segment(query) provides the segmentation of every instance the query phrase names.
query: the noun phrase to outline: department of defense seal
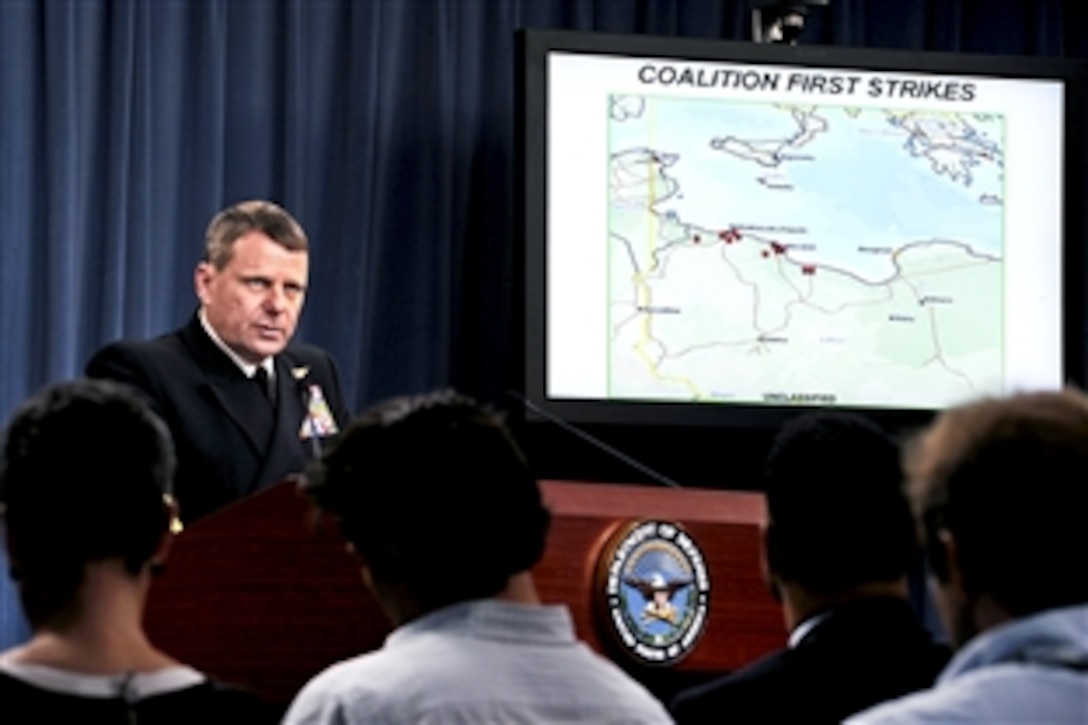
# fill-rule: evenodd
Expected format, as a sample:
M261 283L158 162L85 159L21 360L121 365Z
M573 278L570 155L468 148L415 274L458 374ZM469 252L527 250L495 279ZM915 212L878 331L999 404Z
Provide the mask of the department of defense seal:
M604 549L598 564L598 582L599 612L604 623L621 649L642 663L656 665L671 665L689 654L705 629L709 608L710 583L704 559L694 540L679 524L662 521L639 521L620 528Z

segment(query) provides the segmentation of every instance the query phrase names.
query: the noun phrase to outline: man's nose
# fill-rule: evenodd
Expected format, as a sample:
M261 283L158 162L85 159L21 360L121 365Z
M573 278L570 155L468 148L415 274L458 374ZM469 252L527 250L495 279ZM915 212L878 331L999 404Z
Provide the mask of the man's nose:
M282 287L275 285L268 287L268 292L264 300L265 307L268 311L277 313L283 311L286 307L286 296Z

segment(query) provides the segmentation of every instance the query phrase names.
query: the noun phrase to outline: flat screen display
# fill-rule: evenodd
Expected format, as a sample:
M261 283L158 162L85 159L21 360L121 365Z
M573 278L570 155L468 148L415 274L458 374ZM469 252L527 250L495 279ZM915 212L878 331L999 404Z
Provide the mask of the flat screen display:
M738 43L529 31L523 45L527 268L527 389L532 400L579 421L621 418L734 422L739 415L820 407L923 414L985 395L1059 387L1072 378L1067 284L1070 121L1079 102L1079 68L1057 61L866 50L751 45Z

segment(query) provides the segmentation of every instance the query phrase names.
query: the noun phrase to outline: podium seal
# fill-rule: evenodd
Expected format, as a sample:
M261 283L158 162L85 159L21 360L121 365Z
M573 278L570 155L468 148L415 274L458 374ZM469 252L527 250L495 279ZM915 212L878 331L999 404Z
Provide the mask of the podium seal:
M690 653L705 629L710 603L710 583L704 559L695 541L679 524L663 521L639 521L620 528L606 546L598 564L598 580L599 614L614 641L630 656L644 664L666 666L674 664Z

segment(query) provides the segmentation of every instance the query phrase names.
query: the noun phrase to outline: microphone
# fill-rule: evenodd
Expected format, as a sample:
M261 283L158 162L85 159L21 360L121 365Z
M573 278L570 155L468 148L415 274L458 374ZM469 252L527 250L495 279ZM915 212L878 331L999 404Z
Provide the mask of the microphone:
M520 402L526 408L569 433L576 436L586 442L647 476L651 479L665 486L676 489L685 488L672 479L662 474L578 427L539 406L517 391L510 389L507 394Z

